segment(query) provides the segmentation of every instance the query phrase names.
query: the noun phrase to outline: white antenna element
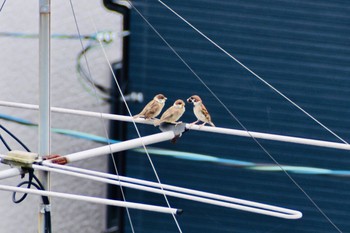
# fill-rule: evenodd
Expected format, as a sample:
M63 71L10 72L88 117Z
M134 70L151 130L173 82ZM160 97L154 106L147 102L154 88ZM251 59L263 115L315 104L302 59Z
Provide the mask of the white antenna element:
M142 204L130 202L120 201L101 198L85 196L81 195L70 194L57 192L38 190L25 188L15 187L4 185L0 185L0 190L25 193L43 196L57 197L62 198L84 201L93 203L109 205L121 207L137 209L156 212L171 214L178 214L183 211L178 209L173 208L156 206L152 205Z
M217 127L213 127L194 125L187 124L186 127L187 129L207 132L212 133L216 133L239 136L246 137L253 137L259 139L269 140L292 143L308 145L322 147L345 150L350 150L350 145L342 143L320 140L297 137L272 134L249 131ZM89 111L77 110L62 108L52 107L51 110L53 112L63 113L77 115L92 117L102 118L112 120L117 120L129 122L133 121L132 117L126 116L93 112ZM14 107L35 110L39 109L37 105L17 103L5 101L0 101L0 106ZM147 121L143 119L134 119L135 123L150 124L154 124L150 121Z
M0 180L5 179L16 176L20 175L24 173L21 168L13 167L15 168L11 168L6 170L0 171Z
M32 164L32 168L40 171L55 172L96 181L117 185L124 187L160 194L164 194L179 198L203 203L250 212L260 214L287 219L298 219L302 217L302 213L299 211L289 209L261 203L211 193L170 185L164 184L127 177L89 170L51 163L51 160L44 160L41 165ZM7 178L21 174L21 169L8 169L8 170L0 172L0 178ZM109 205L111 200L103 199L107 202L100 201L97 203ZM84 155L91 155L94 149L85 151ZM45 196L52 196L56 195L58 197L69 198L69 197L54 194ZM85 200L84 198L80 199L74 198L79 194L69 199L81 200ZM6 159L6 155L0 155L0 159ZM26 192L29 193L40 195L39 192ZM117 206L129 208L130 207L118 205ZM96 148L100 154L100 148ZM155 136L159 137L159 135L165 133L161 133ZM70 157L70 155L66 155L65 157ZM82 158L80 154L78 158ZM179 209L177 213L180 213ZM154 135L148 136L153 137ZM116 205L112 203L111 205Z
M121 151L123 151L139 147L142 147L143 145L147 145L165 141L173 139L175 135L173 131L166 131L168 132L164 132L152 135L121 142L88 150L83 151L71 154L64 156L64 157L68 162L72 162L93 157L104 155Z
M117 185L124 187L160 194L166 194L166 195L188 200L234 209L281 218L288 219L298 219L302 217L302 213L298 211L266 204L220 195L185 188L148 181L132 178L109 174L78 168L61 165L53 164L48 161L44 165L45 167L38 165L33 165L33 169L55 172L101 182Z

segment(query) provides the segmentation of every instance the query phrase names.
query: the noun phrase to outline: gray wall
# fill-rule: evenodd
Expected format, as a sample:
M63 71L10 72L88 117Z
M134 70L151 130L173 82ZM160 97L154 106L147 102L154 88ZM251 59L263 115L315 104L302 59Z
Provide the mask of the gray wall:
M38 86L38 39L0 37L0 94L0 100L37 104L39 99ZM96 98L86 92L78 80L75 68L77 54L81 51L80 40L63 40L53 39L52 44L52 58L51 62L52 84L52 106L87 110L108 112L109 105L98 102ZM105 206L55 198L52 198L52 223L54 232L102 232L105 227ZM30 196L22 203L14 205L11 200L12 193L0 191L0 226L1 232L36 232L40 197ZM0 32L38 33L39 18L38 1L7 1L0 15ZM120 16L104 9L101 1L73 1L81 34L90 34L95 33L95 23L97 30L120 30ZM106 197L105 185L62 175L52 174L51 178L52 190L62 192L82 194L91 196ZM52 127L75 130L98 135L105 136L104 128L108 126L108 122L97 119L58 114L52 113ZM52 1L52 33L77 34L75 25L69 1ZM52 153L65 154L95 147L101 145L81 139L77 139L62 135L52 134ZM95 49L87 55L93 78L103 85L110 85L110 74L108 66L101 49ZM0 119L1 123L22 140L33 152L37 151L38 145L38 129L34 127L29 127L6 121ZM35 111L25 110L4 107L0 107L0 113L22 118L37 123L39 114ZM106 171L107 156L71 164L78 167L101 171ZM120 58L120 40L118 39L106 48L110 62ZM20 181L20 177L0 181L3 184L17 185ZM5 137L14 149L22 149L15 143ZM0 145L0 153L6 153L6 148ZM1 170L8 169L7 165L0 165Z

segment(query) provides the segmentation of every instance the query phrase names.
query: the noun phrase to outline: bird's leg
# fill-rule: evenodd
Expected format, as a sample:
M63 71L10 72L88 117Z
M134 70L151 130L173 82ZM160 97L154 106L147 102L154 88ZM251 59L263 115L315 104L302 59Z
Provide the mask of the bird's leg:
M177 121L179 122L173 122L175 125L175 127L180 124L182 124L182 121Z
M205 121L204 123L199 126L199 129L203 127L206 123Z
M200 121L198 119L197 121L190 123L189 129L194 125Z

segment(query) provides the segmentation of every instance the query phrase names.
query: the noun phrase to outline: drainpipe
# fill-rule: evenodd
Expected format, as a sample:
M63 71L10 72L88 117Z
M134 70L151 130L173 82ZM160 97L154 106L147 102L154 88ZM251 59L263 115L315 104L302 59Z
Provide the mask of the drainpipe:
M128 91L129 58L129 36L122 36L122 60L112 65L115 77L116 77L124 96ZM106 233L120 233L124 232L124 225L125 209L111 206L107 206ZM126 1L103 0L103 3L106 8L112 11L119 13L123 16L123 31L128 32L130 28L130 8ZM125 105L116 86L114 78L112 76L111 91L112 99L110 113L115 114L128 115ZM111 174L116 174L115 167L114 168L113 158L116 163L119 175L125 175L126 159L126 151L115 153L109 158L108 165L108 172ZM127 123L119 121L110 121L110 128L109 132L110 138L122 141L127 140ZM107 185L107 198L119 200L123 200L122 193L119 186L111 185Z

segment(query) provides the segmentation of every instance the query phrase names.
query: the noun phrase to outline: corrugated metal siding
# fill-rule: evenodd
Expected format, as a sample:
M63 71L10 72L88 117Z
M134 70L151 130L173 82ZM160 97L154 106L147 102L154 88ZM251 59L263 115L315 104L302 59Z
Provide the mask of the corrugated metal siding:
M171 7L238 59L346 140L350 141L350 112L349 107L350 65L350 4L346 1L286 1L282 0L268 1L220 1L166 1ZM183 160L151 154L160 177L163 182L301 210L305 214L302 220L290 221L169 198L171 205L186 210L178 219L184 233L186 232L337 232L283 172L262 172L206 162ZM135 5L150 22L249 130L336 141L337 139L314 122L195 32L158 2L152 1L134 1ZM134 91L142 91L147 101L158 93L164 93L168 98L168 107L178 98L185 99L195 93L201 95L217 126L241 129L240 125L234 120L198 80L170 50L134 10L131 23L132 33L131 39L130 70L131 86ZM256 163L274 163L251 139L193 132L188 132L174 145L168 142L155 145L158 147L204 154ZM349 220L350 198L349 179L329 176L291 174L294 178L337 226L345 232L350 228ZM348 152L275 142L261 141L262 145L282 164L345 170L350 168L350 156ZM132 211L132 218L137 232L178 232L171 216ZM155 180L146 155L128 152L128 175ZM126 199L166 205L162 197L128 190ZM182 121L193 122L192 106L188 105ZM148 126L140 126L142 135L154 134L158 129ZM144 106L131 104L132 112L138 112ZM130 137L136 137L134 129L130 128Z

